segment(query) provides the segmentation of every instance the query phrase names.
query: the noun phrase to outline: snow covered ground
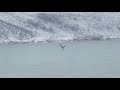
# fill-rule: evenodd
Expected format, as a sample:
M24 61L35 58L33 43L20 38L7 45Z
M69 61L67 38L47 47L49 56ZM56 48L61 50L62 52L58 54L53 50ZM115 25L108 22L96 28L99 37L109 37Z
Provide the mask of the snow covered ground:
M120 38L120 13L116 12L0 12L0 43L8 42L29 42L48 41L61 41L78 40L93 39L97 40L115 38Z

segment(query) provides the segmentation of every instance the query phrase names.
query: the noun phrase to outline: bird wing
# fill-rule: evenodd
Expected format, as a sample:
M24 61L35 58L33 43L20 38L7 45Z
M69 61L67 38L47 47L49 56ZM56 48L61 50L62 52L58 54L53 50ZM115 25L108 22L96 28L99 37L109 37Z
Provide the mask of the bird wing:
M59 45L62 47L62 45L60 43Z

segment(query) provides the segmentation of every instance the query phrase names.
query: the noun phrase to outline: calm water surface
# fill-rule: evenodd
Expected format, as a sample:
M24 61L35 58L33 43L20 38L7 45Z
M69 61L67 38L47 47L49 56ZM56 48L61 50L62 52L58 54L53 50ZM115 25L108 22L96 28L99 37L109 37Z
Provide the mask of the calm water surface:
M74 78L79 77L114 77L120 77L120 40L110 40L106 41L92 41L72 42L65 42L62 43L60 44L67 45L64 51L60 48L59 43L50 43L32 44L26 44L6 45L0 45L0 77L49 77L70 77Z

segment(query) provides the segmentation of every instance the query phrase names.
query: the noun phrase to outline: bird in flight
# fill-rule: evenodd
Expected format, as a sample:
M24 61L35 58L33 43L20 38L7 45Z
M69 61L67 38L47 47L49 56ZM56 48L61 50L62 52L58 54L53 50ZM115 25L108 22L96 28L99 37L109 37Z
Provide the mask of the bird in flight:
M65 50L63 49L67 46L64 45L63 47L61 44L59 44L63 51Z

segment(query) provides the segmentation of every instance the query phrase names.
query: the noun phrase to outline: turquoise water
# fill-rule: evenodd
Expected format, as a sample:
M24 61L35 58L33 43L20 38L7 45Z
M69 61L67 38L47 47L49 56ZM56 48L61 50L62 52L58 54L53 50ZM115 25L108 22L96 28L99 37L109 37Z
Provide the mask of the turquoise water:
M110 40L106 41L86 41L76 42L63 42L60 44L67 45L64 50L63 52L58 42L50 43L30 44L26 44L6 45L1 45L0 48L0 77L42 77L48 78L51 77L64 77L62 78L70 77L74 78L79 77L86 77L84 78L91 77L116 77L120 77L120 40Z

